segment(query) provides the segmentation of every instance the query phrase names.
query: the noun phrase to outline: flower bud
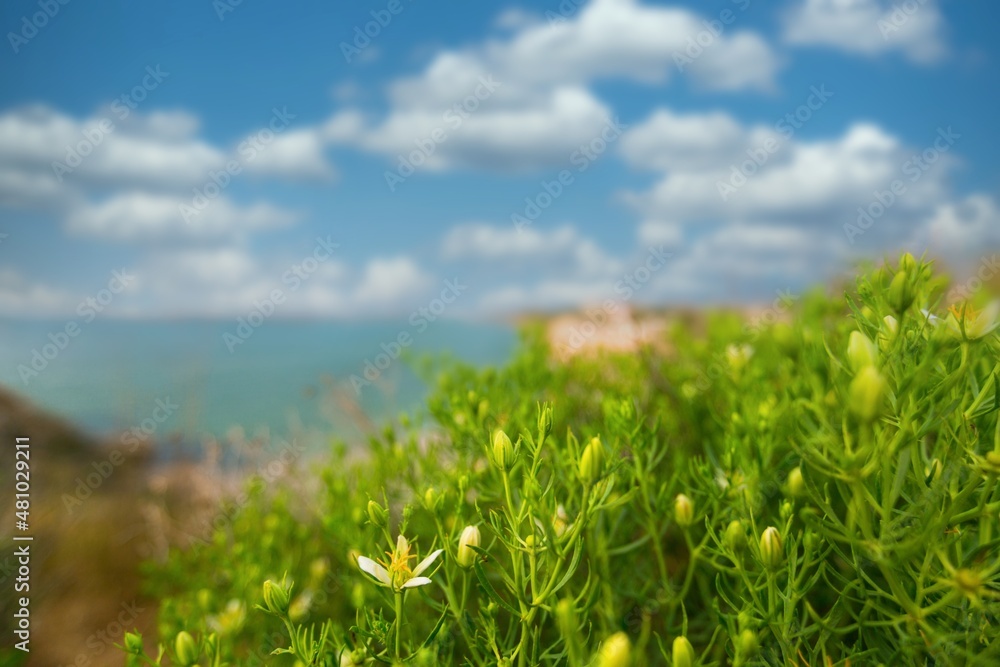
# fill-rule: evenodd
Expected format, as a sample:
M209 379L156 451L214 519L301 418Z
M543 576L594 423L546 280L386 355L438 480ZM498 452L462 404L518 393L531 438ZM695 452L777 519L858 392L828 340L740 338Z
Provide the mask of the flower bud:
M776 569L780 567L783 561L784 556L782 539L778 529L772 526L765 529L760 539L760 555L762 563L769 569Z
M917 262L912 254L906 251L901 257L898 265L900 270L905 271L914 276L918 267Z
M785 521L792 516L794 510L793 506L791 502L786 500L781 505L779 511L780 516L784 522Z
M552 520L552 526L557 538L564 535L569 525L569 517L564 507L561 503L557 507Z
M890 315L886 315L883 319L884 326L882 331L878 333L878 342L880 350L884 353L888 352L898 332L898 322L896 318Z
M125 632L124 642L125 650L129 653L135 655L143 654L144 648L142 637L140 633Z
M212 633L207 637L205 639L205 653L209 658L211 660L215 658L219 651L219 639L217 633Z
M599 437L594 436L584 450L579 463L579 475L582 481L586 484L592 484L600 478L603 472L605 459L605 454L604 447Z
M388 524L388 515L387 510L374 500L370 500L367 506L367 510L370 522L375 526L379 528L385 528Z
M744 658L749 658L754 656L758 653L759 645L756 634L748 628L741 632L738 639L737 654Z
M492 445L493 463L500 469L504 471L512 470L515 460L514 448L509 437L502 429L498 429L493 433Z
M364 586L359 581L353 585L350 598L352 606L356 609L363 609L366 604L366 594Z
M266 609L272 613L281 616L287 615L289 608L289 591L283 585L279 585L270 580L266 580L263 586L263 596Z
M465 527L460 537L457 555L457 561L461 568L468 568L472 567L476 560L478 553L471 547L479 547L481 543L481 534L479 528L473 524Z
M434 487L428 487L424 494L424 503L426 508L432 511L436 508L437 502L441 495L436 491Z
M557 604L555 612L556 620L559 628L564 638L573 637L577 630L577 622L574 604L571 599L563 599Z
M852 369L856 373L868 366L875 366L877 362L877 354L875 346L867 337L866 335L859 331L854 331L850 333L847 352L848 360Z
M887 297L889 305L898 313L903 313L911 306L915 299L914 289L910 281L908 273L904 270L900 270L895 276L891 282L888 290Z
M629 667L631 664L631 644L627 635L623 632L618 632L607 639L601 647L597 663L597 667Z
M728 548L735 552L740 552L746 547L747 541L744 527L739 519L731 521L724 534L724 542Z
M181 667L187 667L194 664L198 660L199 654L198 648L192 636L187 631L181 631L177 636L175 640L175 651L178 663Z
M741 345L728 345L725 351L726 358L732 370L736 373L741 372L749 362L754 353L754 348L746 343Z
M861 370L850 384L849 391L849 409L864 423L874 421L880 412L886 388L886 381L874 367L870 366Z
M692 667L695 662L695 656L693 647L687 638L683 636L679 636L674 639L672 647L673 667Z
M787 486L789 495L794 498L797 498L802 496L805 490L805 485L803 475L800 467L794 467L789 473L787 480Z
M675 514L675 520L681 527L686 528L692 524L694 512L693 503L685 494L680 494L676 497L674 506Z
M546 437L551 434L553 426L553 413L551 405L545 404L539 408L537 423L538 432L542 438Z
M351 651L346 650L342 653L340 661L340 667L359 667L365 664L367 653L366 649L362 647Z

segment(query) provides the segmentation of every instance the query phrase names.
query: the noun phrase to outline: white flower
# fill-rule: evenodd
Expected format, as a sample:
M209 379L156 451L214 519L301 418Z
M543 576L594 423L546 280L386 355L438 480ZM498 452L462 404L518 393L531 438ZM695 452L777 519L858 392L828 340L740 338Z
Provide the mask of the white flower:
M388 562L379 562L363 556L358 556L358 565L360 569L374 579L376 583L388 587L397 592L410 588L431 584L431 579L420 575L428 569L441 554L444 550L438 549L432 553L411 570L409 563L410 559L415 559L417 555L410 555L410 546L404 535L398 535L396 549L392 552L386 552L389 557Z
M957 337L966 340L977 340L990 334L1000 326L1000 301L993 301L981 311L977 311L966 303L950 306L948 317L945 321L950 331Z

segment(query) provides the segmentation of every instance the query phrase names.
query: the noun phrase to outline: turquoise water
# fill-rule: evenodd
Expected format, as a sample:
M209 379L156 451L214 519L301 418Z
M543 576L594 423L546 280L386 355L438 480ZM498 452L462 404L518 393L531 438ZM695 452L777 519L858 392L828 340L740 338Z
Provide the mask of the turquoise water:
M351 375L362 376L366 361L386 363L381 346L407 331L412 337L412 354L445 353L479 365L504 363L513 351L517 333L505 325L437 321L421 333L404 322L348 323L302 321L269 321L230 352L222 334L235 331L235 321L136 322L98 320L88 324L80 322L77 336L49 338L64 329L65 322L0 321L0 383L95 434L120 436L130 430L137 439L152 429L145 439L195 441L205 434L221 436L237 425L248 435L264 432L283 437L302 429L356 439L367 428L350 404L355 403L374 424L421 406L427 389L405 360L392 360L375 384L355 390L350 383ZM37 375L29 374L35 349L43 356L34 358Z

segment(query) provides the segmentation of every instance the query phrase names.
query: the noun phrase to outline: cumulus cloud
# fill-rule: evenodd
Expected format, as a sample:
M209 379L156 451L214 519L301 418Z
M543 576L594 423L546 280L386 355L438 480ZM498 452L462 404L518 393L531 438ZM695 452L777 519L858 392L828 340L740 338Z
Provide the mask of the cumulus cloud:
M101 202L82 205L68 216L66 227L71 233L121 242L138 241L160 241L166 239L228 239L243 238L251 232L288 226L297 218L296 214L265 203L257 203L247 206L239 206L224 196L210 202L205 208L190 216L190 221L186 221L181 213L181 206L191 206L191 201L172 196L137 192L132 192L111 197Z
M982 193L974 193L959 201L946 203L936 208L928 218L915 232L910 243L919 250L928 250L933 254L942 256L958 264L965 262L982 252L1000 249L1000 208L993 197Z
M70 312L81 300L74 299L69 290L42 282L33 282L16 270L8 268L0 270L0 315L7 317L25 317L29 318L58 316Z
M877 192L886 190L897 178L905 183L905 196L897 197L893 213L918 211L943 200L947 194L946 176L955 162L946 151L937 151L933 163L919 160L920 150L908 147L880 127L866 123L853 124L837 139L800 141L766 127L733 128L728 118L681 118L676 125L670 121L677 118L668 112L661 112L632 129L622 142L624 156L635 164L663 170L665 175L649 191L626 194L626 200L647 217L685 221L765 218L799 224L822 224L868 203ZM716 124L730 127L711 141L711 147L693 160L685 160L683 151L675 151L677 126L689 128ZM938 137L929 137L929 146Z
M549 230L536 229L532 227L496 226L485 223L470 223L453 227L445 236L442 242L442 256L449 261L493 262L506 266L530 265L540 273L568 271L578 277L602 276L611 275L620 268L620 262L606 253L594 240L582 236L574 225L565 225Z
M784 39L790 44L832 47L848 52L871 56L897 50L914 63L928 63L942 58L947 52L943 36L944 21L935 0L914 0L906 3L883 0L802 0L785 17Z
M323 154L326 139L315 130L293 130L277 134L273 140L250 153L239 149L214 146L198 138L199 123L197 117L183 111L159 112L143 115L133 112L122 118L111 109L84 119L74 118L42 104L9 110L0 116L0 144L5 148L0 154L0 203L9 206L50 209L74 204L88 193L108 190L154 192L174 192L204 185L213 171L219 172L232 160L242 169L267 176L294 179L331 177L335 172Z
M340 110L326 125L323 132L329 139L395 158L427 145L420 163L433 170L465 166L501 170L538 169L566 163L572 151L602 133L614 113L587 88L591 83L605 79L627 79L646 84L662 85L682 71L703 87L715 89L770 88L779 63L767 43L755 33L725 24L691 60L684 53L706 29L703 17L687 10L650 5L630 0L592 0L567 19L554 22L543 21L523 12L505 13L503 23L515 32L466 49L440 51L420 74L396 80L388 86L390 109L383 119L366 119L357 109ZM431 141L434 131L447 138Z
M281 318L302 316L347 319L386 316L417 307L427 299L434 280L413 258L402 256L374 258L357 265L317 244L316 248L299 254L283 252L280 258L273 255L265 258L254 253L244 245L184 248L154 251L135 267L136 291L118 314L130 316L167 316L233 318L245 315L280 291L280 303L275 303L274 316Z

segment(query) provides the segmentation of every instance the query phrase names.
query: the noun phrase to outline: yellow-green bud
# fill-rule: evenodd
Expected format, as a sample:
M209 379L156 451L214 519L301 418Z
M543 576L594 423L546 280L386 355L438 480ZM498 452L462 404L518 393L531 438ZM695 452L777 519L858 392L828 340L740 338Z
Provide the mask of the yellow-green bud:
M346 650L342 653L340 661L340 667L359 667L365 664L367 656L366 648L362 647L351 651Z
M849 408L862 422L872 422L879 415L886 390L886 381L874 367L870 366L861 370L850 384L849 391Z
M555 614L558 626L564 638L573 637L577 630L577 622L574 603L569 599L563 599L556 606Z
M917 261L911 253L907 252L901 256L898 266L900 270L905 271L914 276L917 268L918 268Z
M219 649L219 640L216 633L212 633L207 637L205 639L205 654L211 660L215 658Z
M440 496L434 488L435 487L428 487L424 494L424 503L426 508L433 511Z
M898 332L898 322L896 318L890 315L886 315L883 319L884 326L882 331L878 333L878 341L879 347L884 354L889 351L892 343Z
M592 484L600 478L603 472L605 459L605 454L604 447L599 437L594 436L584 450L579 463L579 474L582 481L586 484Z
M388 524L388 515L387 510L374 500L369 500L367 507L367 512L371 523L379 528L385 528Z
M889 304L897 313L901 313L907 310L912 304L915 299L915 295L907 271L901 269L895 276L891 282L888 291L887 296Z
M126 632L124 639L124 645L127 652L134 655L139 655L143 653L144 647L142 637L140 633L136 633Z
M745 530L740 520L732 520L724 533L724 539L725 543L732 551L737 552L742 551L746 546L747 542Z
M601 647L597 664L598 667L628 667L632 664L631 647L631 643L627 635L623 632L618 632L607 639Z
M263 597L266 609L272 613L281 616L287 615L289 608L289 591L282 585L277 584L270 580L266 580L263 586Z
M847 352L848 360L853 371L856 373L868 366L875 366L877 362L877 352L874 344L861 331L854 331L850 333Z
M683 636L679 636L674 639L672 647L673 667L692 667L695 662L695 656L693 647L687 638Z
M780 567L783 561L784 555L784 550L782 538L777 528L772 526L765 529L760 539L760 555L762 563L769 569L776 569Z
M457 562L463 568L469 568L473 566L478 555L472 547L479 547L481 543L481 534L479 528L473 524L465 527L460 537L457 555Z
M728 362L732 370L737 373L741 372L749 362L754 353L754 348L748 344L732 345L726 347L725 354Z
M788 493L791 497L796 498L801 497L805 490L805 485L803 475L800 467L794 467L789 473L787 480Z
M515 461L514 447L509 437L502 429L497 429L493 435L492 443L493 463L500 469L504 471L508 471L512 469Z
M676 522L682 527L686 528L692 524L694 512L693 504L689 497L684 494L680 494L676 497L674 506Z
M198 660L199 654L198 648L192 636L187 631L181 631L177 636L175 640L175 652L179 665L183 667L187 667L194 664Z
M552 406L545 404L539 408L537 423L538 431L541 437L546 437L552 432L553 422L553 417Z
M366 601L366 596L365 587L359 582L354 584L351 593L351 604L357 609L361 609L365 607Z
M747 628L740 633L738 641L737 654L744 658L749 658L754 656L758 653L759 645L757 635L751 630Z

